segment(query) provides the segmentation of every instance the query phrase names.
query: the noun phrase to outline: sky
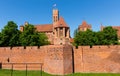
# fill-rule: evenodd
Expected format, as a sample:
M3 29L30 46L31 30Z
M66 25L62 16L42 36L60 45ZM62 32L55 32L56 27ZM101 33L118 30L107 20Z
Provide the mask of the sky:
M70 28L71 36L73 37L74 30L78 28L78 26L83 22L81 21L86 21L87 23L92 25L92 30L95 31L99 31L100 29L101 24L105 26L111 26L109 25L115 26L119 26L120 24L120 0L0 0L0 30L2 30L5 25L6 25L8 21L14 21L18 26L23 25L26 21L30 23L31 24L51 24L52 22L52 15L53 5L56 4L56 8L59 10L60 14L60 16L62 16Z

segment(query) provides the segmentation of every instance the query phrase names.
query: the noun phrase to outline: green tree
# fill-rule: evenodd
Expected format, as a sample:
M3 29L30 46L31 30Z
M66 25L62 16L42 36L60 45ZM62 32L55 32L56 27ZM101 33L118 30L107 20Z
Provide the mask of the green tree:
M3 30L2 28L1 36L0 45L3 46L18 46L19 44L19 40L20 30L19 32L17 24L12 21L9 21L5 27L4 28Z
M109 26L103 29L103 31L95 32L94 32L90 30L84 31L86 32L80 31L77 33L76 34L74 38L74 42L75 46L84 45L91 45L89 46L96 45L105 45L118 44L117 30L112 28L112 27Z
M39 46L46 45L50 44L50 41L49 43L48 38L45 33L39 33Z
M94 36L94 32L90 30L86 30L88 31L79 31L76 35L74 39L76 46L83 45L94 45L95 40Z
M29 24L27 25L25 25L24 30L21 34L20 37L22 47L23 46L39 46L49 44L47 43L48 41L47 36L44 34L38 33L33 25Z
M95 32L95 39L96 37L95 45L103 45L104 36L103 31L97 31L99 32Z
M113 44L117 44L118 43L117 30L112 28L113 27L109 26L103 29L104 38L103 43L104 44L109 45Z

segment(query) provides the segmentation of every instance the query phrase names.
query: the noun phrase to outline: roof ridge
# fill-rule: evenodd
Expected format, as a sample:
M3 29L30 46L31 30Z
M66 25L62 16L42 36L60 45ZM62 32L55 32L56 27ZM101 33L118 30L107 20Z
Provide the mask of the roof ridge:
M56 22L55 27L68 27L68 26L65 21L63 17L60 17L58 22Z
M39 26L48 25L54 25L52 24L34 24L35 26Z

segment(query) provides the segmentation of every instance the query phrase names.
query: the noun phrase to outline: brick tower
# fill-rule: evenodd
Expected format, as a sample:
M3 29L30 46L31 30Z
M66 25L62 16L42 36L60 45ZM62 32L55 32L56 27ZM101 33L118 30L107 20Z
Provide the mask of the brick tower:
M57 22L58 22L59 18L59 11L57 9L53 9L53 24Z
M57 44L70 44L70 29L68 25L67 25L62 17L59 17L59 10L55 8L52 10L52 24L39 24L35 25L36 31L38 31L40 33L45 33L47 35L48 39L52 45ZM25 24L21 26L20 27L20 31L23 32L24 30L24 26L28 24L28 23L25 22Z
M65 44L70 44L69 39L70 41L70 29L66 23L65 22L63 18L61 17L59 17L59 11L57 9L53 9L53 28L54 40L54 44L62 44L60 45Z

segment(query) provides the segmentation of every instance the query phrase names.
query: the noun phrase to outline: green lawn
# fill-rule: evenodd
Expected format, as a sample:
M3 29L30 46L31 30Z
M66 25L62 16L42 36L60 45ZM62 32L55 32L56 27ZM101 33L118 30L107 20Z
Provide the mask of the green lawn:
M41 76L41 72L39 71L27 71L27 76ZM0 76L11 76L11 71L9 70L0 70ZM26 71L13 71L13 76L26 76ZM53 76L44 72L42 72L42 76Z
M74 73L76 74L64 75L67 76L120 76L120 74L116 74L106 73ZM39 71L28 71L27 74L27 76L41 76L41 72ZM0 70L0 76L11 76L11 74L10 70ZM13 74L13 76L26 76L26 71L14 71ZM54 76L52 75L48 74L44 72L42 72L42 76ZM57 75L53 75L55 76Z

